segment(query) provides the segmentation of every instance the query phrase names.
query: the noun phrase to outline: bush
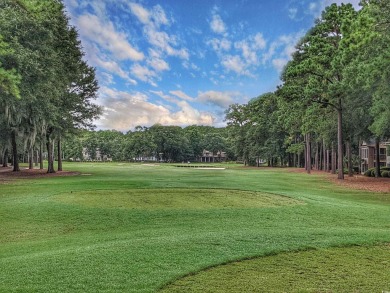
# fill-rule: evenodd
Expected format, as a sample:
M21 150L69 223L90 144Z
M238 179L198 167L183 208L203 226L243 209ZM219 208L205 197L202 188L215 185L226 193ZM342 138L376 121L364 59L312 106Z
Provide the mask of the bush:
M371 169L369 169L364 172L364 176L371 177Z
M390 177L389 174L390 176L390 172L386 170L385 170L381 172L381 177Z
M390 177L390 167L381 167L380 170L380 176L383 177ZM369 169L363 173L365 174L363 175L370 177L375 177L376 170L375 168L371 168ZM386 176L382 176L383 172L388 172L384 174L386 174Z

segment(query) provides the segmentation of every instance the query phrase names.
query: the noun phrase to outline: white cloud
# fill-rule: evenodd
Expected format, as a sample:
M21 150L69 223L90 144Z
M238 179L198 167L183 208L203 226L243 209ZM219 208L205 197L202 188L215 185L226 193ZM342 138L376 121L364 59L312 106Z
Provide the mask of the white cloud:
M139 64L134 64L130 69L132 74L140 80L146 82L150 83L151 85L156 86L156 84L154 81L154 77L158 76L157 75L155 71L153 71L146 67Z
M129 3L129 8L130 6L131 11L138 19L141 23L146 24L150 23L150 13L145 8L140 5L136 3Z
M190 101L194 101L195 99L189 96L183 92L179 90L175 91L170 91L170 94L175 95L175 96L180 98L184 100Z
M266 48L267 43L261 32L238 41L235 41L233 46L228 36L225 36L220 39L216 38L207 41L207 43L217 54L220 60L220 64L228 71L232 71L239 75L244 75L253 77L256 76L250 72L259 65L258 56L259 52ZM226 54L226 52L230 52L235 49L235 54ZM212 83L216 84L215 79Z
M221 108L226 109L227 107L235 102L234 97L237 97L238 93L226 92L212 91L209 91L205 92L199 92L197 99L200 102L217 106Z
M150 92L158 96L171 103L177 104L178 100L171 96L165 94L161 91L153 91L151 90Z
M157 5L153 7L152 12L152 17L154 21L154 22L157 26L164 25L169 25L170 22L169 21L163 9L160 5Z
M210 23L210 27L213 32L219 34L223 34L226 32L226 28L225 24L219 15L214 12L212 16L212 19Z
M176 49L172 46L177 46L177 41L175 36L171 36L166 33L167 32L159 31L153 26L145 26L144 31L146 35L148 42L152 45L165 53L170 56L176 56L182 59L189 59L189 55L188 50L184 48L180 49Z
M127 36L123 33L116 31L114 26L112 22L108 21L104 21L100 19L95 15L88 14L84 14L79 17L77 21L77 26L79 30L82 37L87 39L91 42L98 44L100 48L107 50L114 55L114 57L120 60L125 60L127 59L135 61L139 61L144 59L144 54L133 48L133 47L127 40Z
M106 85L108 85L115 84L113 75L106 72L101 72L97 73L99 74L101 78L98 80L102 83Z
M288 35L283 35L279 37L275 41L271 43L266 53L262 57L262 63L265 64L269 61L277 71L280 72L284 65L291 59L291 55L295 50L295 46L300 39L304 36L304 31L300 31L300 32Z
M294 7L288 9L288 14L289 18L295 20L297 16L298 10L298 8Z
M148 42L156 49L163 52L169 56L175 56L182 59L189 60L189 54L187 48L176 48L179 46L178 39L175 35L171 35L166 32L161 30L160 27L163 25L169 26L170 22L167 17L163 8L159 5L154 6L151 10L148 10L141 5L134 3L130 3L129 6L131 11L138 19L144 26L144 33L146 37Z
M210 44L214 51L219 52L225 51L229 51L231 47L231 41L227 40L229 39L224 38L220 39L214 38L207 42L207 43L209 46Z
M99 122L102 128L111 129L116 129L122 131L126 131L138 125L149 126L158 123L165 125L176 125L185 126L194 124L203 125L213 125L215 119L211 113L201 112L195 109L185 101L177 101L178 110L174 111L163 105L157 105L149 101L149 97L141 92L129 93L107 88L103 86L100 91L103 106L107 106L104 113L103 118ZM162 92L153 92L157 94Z
M137 83L134 79L130 78L129 74L122 69L120 65L116 62L112 60L106 60L108 59L104 54L100 52L98 48L97 48L91 44L90 43L87 47L89 60L93 66L99 67L102 68L107 71L120 77L134 85L138 84ZM107 59L105 60L101 59L103 58Z
M262 34L261 33L257 33L253 38L253 48L256 50L265 49L266 45L266 42Z
M169 70L170 68L168 63L162 59L158 58L153 58L149 60L148 59L147 64L150 66L155 70L159 72Z
M228 56L224 56L221 63L228 71L232 71L238 74L239 75L250 75L248 71L246 69L247 66L243 61L240 56L236 55L226 55Z
M240 49L242 52L242 54L247 64L257 64L257 57L256 53L246 41L235 42L235 47L236 49Z

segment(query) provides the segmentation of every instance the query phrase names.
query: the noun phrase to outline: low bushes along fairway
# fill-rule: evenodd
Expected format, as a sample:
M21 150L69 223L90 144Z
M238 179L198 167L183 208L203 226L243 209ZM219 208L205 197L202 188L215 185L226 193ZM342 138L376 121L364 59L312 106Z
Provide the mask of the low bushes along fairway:
M187 168L177 168L167 165L153 166L122 164L74 164L65 164L65 169L80 172L85 175L6 181L0 184L0 292L152 292L160 289L171 290L217 291L250 292L260 285L253 280L254 288L249 284L254 277L266 279L264 292L284 292L345 292L343 287L329 287L320 280L329 279L333 285L344 280L341 276L353 275L356 280L364 278L376 280L377 287L352 288L351 292L374 292L378 289L390 291L383 279L390 278L388 245L384 244L390 242L390 193L377 194L343 189L317 176L293 173L283 170L230 168L225 170L206 170ZM301 288L290 286L288 290L276 286L270 278L284 275L294 280L296 275L302 276ZM351 260L360 255L368 260L378 260L366 263L368 275L358 275L362 268ZM337 263L351 264L343 269L339 278L327 274L327 267L337 272ZM344 247L353 245L363 246L346 249L327 249L334 246ZM179 279L195 273L196 280ZM336 261L332 260L328 253L334 253ZM223 286L227 279L228 287ZM253 259L236 263L245 259Z

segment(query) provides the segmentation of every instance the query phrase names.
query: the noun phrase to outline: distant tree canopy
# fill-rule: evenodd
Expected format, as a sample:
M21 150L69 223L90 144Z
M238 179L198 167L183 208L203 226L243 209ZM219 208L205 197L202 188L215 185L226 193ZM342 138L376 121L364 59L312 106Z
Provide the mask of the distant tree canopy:
M169 162L198 161L205 149L216 154L221 151L225 152L230 148L227 139L226 128L217 128L206 126L198 126L194 125L183 128L176 126L164 126L157 124L150 127L136 127L134 131L129 131L125 134L116 130L84 131L80 137L70 137L64 141L63 150L64 158L83 159L82 151L85 151L89 158L94 159L98 150L101 156L107 156L116 161L131 161L141 159L153 158Z
M95 77L95 70L86 64L83 58L83 54L76 29L70 25L64 11L64 7L61 1L51 0L2 0L0 4L0 125L1 132L0 141L0 150L1 160L7 163L6 157L11 149L13 156L13 162L14 172L19 170L18 162L20 149L29 153L31 159L35 148L42 149L42 145L46 144L49 164L48 172L54 172L53 159L53 141L74 132L78 129L88 128L92 126L92 122L100 113L100 108L91 102L96 98L98 87Z

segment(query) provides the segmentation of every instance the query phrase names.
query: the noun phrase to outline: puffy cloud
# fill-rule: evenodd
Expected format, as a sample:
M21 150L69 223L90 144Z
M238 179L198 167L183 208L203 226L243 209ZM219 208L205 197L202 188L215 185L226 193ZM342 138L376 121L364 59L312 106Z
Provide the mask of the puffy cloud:
M246 63L250 64L257 64L257 56L256 51L252 50L252 48L248 43L247 41L240 41L242 42L237 42L235 43L235 47L236 49L240 49L242 52L242 54Z
M243 61L240 56L236 55L228 55L223 57L221 64L229 71L232 71L238 74L239 75L250 75L248 71L246 69L247 66Z
M262 34L258 33L245 38L245 39L234 42L234 46L232 46L232 42L226 36L221 39L214 38L207 41L207 44L213 48L220 60L221 65L228 71L232 71L239 75L256 76L250 72L259 65L258 57L259 51L264 50L266 47L267 43ZM235 49L235 54L230 54L224 55L224 51L230 51Z
M266 45L266 42L262 34L261 33L257 33L253 38L253 49L256 50L265 49Z
M99 49L94 46L90 44L85 47L88 49L88 54L89 60L93 66L99 67L109 72L118 76L134 85L138 84L137 83L134 79L130 78L129 74L122 69L120 65L116 62L107 58L108 57L101 53ZM105 60L101 59L103 58L107 60Z
M304 34L304 30L294 34L287 35L283 35L278 38L273 42L270 45L267 52L262 56L262 60L263 64L268 63L266 62L271 62L275 69L276 69L279 73L286 63L291 59L291 55L295 50L295 45Z
M288 9L288 14L289 18L295 20L297 16L298 10L296 7L293 7Z
M154 21L155 25L159 26L162 25L169 25L170 22L169 21L163 9L160 5L157 5L153 7L152 12L152 17Z
M211 113L201 112L194 108L185 101L177 101L178 110L174 111L163 105L157 105L149 101L148 96L142 93L129 93L107 88L103 86L100 91L100 95L102 98L102 105L106 106L103 117L98 123L101 128L112 129L116 129L122 131L126 131L138 125L150 126L157 123L165 125L176 125L185 126L194 124L203 125L213 125L215 119ZM153 92L162 94L161 92Z
M226 28L225 24L219 15L214 12L212 16L212 19L210 23L210 27L213 32L219 34L223 34L226 32Z
M131 11L138 19L141 23L146 24L150 23L150 13L145 8L140 5L136 3L129 3L129 8L130 6Z
M85 14L80 16L77 20L77 26L79 30L82 37L87 39L91 42L95 43L103 49L107 50L114 55L117 59L121 60L125 60L127 59L135 61L139 61L144 59L144 54L133 48L133 47L127 40L127 36L123 33L116 31L114 26L112 22L108 21L104 21L100 19L95 15L89 14Z
M155 30L157 29L153 26L146 26L144 29L146 35L149 43L155 47L161 50L165 53L170 56L176 56L183 59L189 59L189 55L188 50L184 48L180 49L175 49L173 46L177 45L176 37L168 35L166 32Z
M153 78L157 76L156 72L151 70L148 68L139 64L134 64L131 68L131 73L140 80L145 82L149 82L151 85L156 86L156 85Z
M169 102L175 104L179 101L178 100L171 96L165 94L161 91L153 91L151 90L150 92L164 99L164 100Z
M208 44L209 46L210 44L214 51L219 52L225 51L229 51L231 47L231 41L227 40L229 39L224 38L220 40L220 39L213 38L206 43Z
M179 90L175 91L170 91L170 94L175 95L175 96L180 98L184 100L190 101L194 101L196 99L192 98L183 92Z
M159 72L167 70L171 69L170 68L168 63L162 59L158 58L153 58L149 60L148 59L147 64L150 66L155 70Z
M210 91L206 91L208 92L199 92L197 99L200 102L217 106L221 108L225 109L230 105L234 103L237 96L241 96L238 93L226 92Z
M154 6L151 10L148 10L139 4L135 3L130 3L129 6L131 11L138 19L144 26L144 32L149 43L155 48L170 56L175 56L187 60L189 59L189 54L187 48L177 48L178 44L177 37L174 35L170 35L166 32L161 30L160 27L162 25L169 25L170 23L162 7L159 5Z

